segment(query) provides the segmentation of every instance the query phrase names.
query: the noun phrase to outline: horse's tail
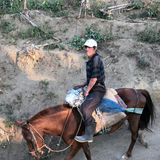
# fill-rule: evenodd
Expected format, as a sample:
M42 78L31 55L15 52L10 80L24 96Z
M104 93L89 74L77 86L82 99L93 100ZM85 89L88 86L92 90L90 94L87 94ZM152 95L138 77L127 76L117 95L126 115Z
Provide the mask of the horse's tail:
M146 101L146 103L142 114L141 117L140 121L142 121L144 126L147 130L150 130L148 127L149 122L151 122L151 127L153 123L155 118L155 107L153 103L150 95L148 91L146 90L140 90L141 93L144 97L145 95Z

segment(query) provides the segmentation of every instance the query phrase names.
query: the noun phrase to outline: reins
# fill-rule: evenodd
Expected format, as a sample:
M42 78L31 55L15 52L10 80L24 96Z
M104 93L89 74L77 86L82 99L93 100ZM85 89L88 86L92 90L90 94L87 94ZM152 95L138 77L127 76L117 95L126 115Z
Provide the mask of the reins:
M27 124L26 122L25 125L29 126L29 130L31 138L32 144L34 149L35 150L29 153L35 153L33 152L37 153L37 151L38 151L43 148L44 148L44 147L48 149L48 153L52 152L56 152L57 153L62 152L68 149L69 148L70 148L74 141L74 138L72 141L66 148L59 150L54 150L49 147L45 144L44 143L44 139L36 129L29 123ZM59 142L60 143L56 145L59 147L61 142L61 141L64 131L65 128L69 118L71 114L71 111L74 109L72 108L67 117L63 128L62 131ZM34 131L38 134L39 138L43 141L43 144L39 149L36 138L32 130L31 129L32 127ZM77 131L75 136L77 136L81 126L82 122L82 117ZM34 142L34 140L36 144L36 148ZM25 131L22 129L23 132L27 132Z

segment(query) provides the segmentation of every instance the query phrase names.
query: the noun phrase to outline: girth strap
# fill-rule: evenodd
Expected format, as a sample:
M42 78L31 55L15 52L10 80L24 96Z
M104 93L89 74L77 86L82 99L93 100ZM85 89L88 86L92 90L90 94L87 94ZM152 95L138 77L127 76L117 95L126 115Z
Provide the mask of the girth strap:
M127 112L135 113L138 114L142 114L143 110L143 108L127 108L126 111Z

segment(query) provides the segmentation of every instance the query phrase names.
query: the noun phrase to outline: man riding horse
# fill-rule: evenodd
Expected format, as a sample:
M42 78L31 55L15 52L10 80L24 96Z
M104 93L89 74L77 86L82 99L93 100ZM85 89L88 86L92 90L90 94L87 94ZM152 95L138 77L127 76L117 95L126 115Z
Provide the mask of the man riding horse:
M75 136L75 138L74 139L79 142L92 142L93 140L93 135L95 130L96 124L95 120L92 116L93 111L95 110L98 105L105 94L106 92L105 83L104 85L105 79L105 75L104 68L102 60L98 54L97 51L97 43L95 40L91 39L87 40L84 45L86 54L88 56L88 60L86 63L86 67L87 79L85 83L84 81L84 84L73 87L76 89L87 86L87 87L84 94L85 98L85 100L83 104L82 103L81 112L82 112L85 126L85 134L81 136Z

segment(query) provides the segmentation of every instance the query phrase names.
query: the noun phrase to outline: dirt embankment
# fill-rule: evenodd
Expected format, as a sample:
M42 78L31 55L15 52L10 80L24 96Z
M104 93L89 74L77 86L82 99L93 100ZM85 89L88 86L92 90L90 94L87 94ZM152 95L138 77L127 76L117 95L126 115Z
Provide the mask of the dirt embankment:
M78 52L69 47L67 41L72 40L74 35L83 36L85 32L85 28L93 24L98 28L103 35L110 33L114 38L103 43L98 46L98 53L101 55L104 62L106 78L106 86L109 88L117 88L126 87L138 89L147 89L150 93L156 108L157 118L153 127L153 133L146 132L146 139L149 143L149 148L147 149L142 146L137 142L133 151L133 156L129 160L140 160L144 159L149 160L153 159L158 160L160 159L159 151L160 127L159 123L160 117L159 101L160 89L160 65L159 61L160 55L160 46L157 44L148 44L137 41L137 35L148 26L160 30L160 22L151 20L131 21L126 20L123 16L117 20L104 20L96 18L76 19L73 15L65 18L52 18L39 11L39 12L32 11L30 14L33 21L38 25L46 25L54 31L56 36L67 46L67 50L54 49L56 50L33 49L31 44L35 42L31 39L24 40L18 39L16 45L8 45L8 39L4 38L0 33L0 89L0 128L2 147L0 151L0 159L9 160L15 160L32 159L29 154L26 144L22 139L21 132L15 125L10 130L11 134L4 133L10 131L4 126L4 122L9 125L8 119L25 121L34 115L42 109L64 103L65 96L68 90L72 89L74 85L80 84L85 81L85 60L83 51ZM120 130L110 135L106 135L95 137L93 142L90 146L93 160L105 160L103 159L112 160L119 159L126 151L130 142L130 134L125 124ZM15 34L20 30L25 30L31 26L28 23L12 15L6 15L0 18L6 20L16 25L17 29L12 33ZM86 158L81 150L74 159L77 160L85 160ZM67 151L63 154L55 155L50 159L64 159ZM151 64L147 67L142 67L142 61Z

